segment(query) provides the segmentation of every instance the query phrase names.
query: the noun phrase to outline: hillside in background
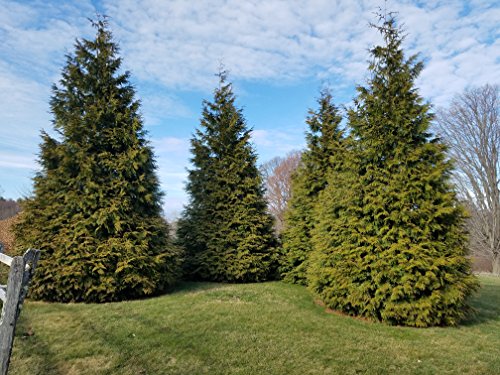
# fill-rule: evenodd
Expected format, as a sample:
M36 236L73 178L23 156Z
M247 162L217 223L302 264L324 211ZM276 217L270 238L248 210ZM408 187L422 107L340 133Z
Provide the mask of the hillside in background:
M5 199L1 197L0 198L0 220L2 220L7 219L16 215L20 210L20 204L14 200L9 199Z

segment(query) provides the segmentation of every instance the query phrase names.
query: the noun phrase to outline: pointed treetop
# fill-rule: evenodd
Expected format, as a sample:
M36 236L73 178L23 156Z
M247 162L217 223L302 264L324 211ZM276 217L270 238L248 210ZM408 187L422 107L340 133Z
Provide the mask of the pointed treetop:
M91 18L87 18L93 27L97 29L107 29L109 25L108 19L109 21L109 16L98 13L96 13L96 20L95 20Z
M215 74L218 78L219 76L219 82L220 86L218 87L223 86L223 85L227 80L229 73L228 69L227 69L222 61L220 61L218 69L218 72Z

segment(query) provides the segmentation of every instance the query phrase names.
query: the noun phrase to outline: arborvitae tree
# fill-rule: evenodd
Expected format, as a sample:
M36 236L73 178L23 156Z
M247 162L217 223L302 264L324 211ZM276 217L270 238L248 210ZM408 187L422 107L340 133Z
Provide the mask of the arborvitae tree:
M358 177L359 159L361 154L356 137L350 132L347 137L342 138L337 151L329 157L330 167L324 176L325 182L324 187L318 194L310 209L310 216L316 220L310 231L309 236L310 251L308 255L308 264L303 270L306 275L305 283L322 298L326 305L330 305L326 293L318 293L329 287L332 282L332 277L339 266L336 252L342 248L344 242L348 242L352 233L351 229L358 226L357 219L363 218L360 181ZM349 271L352 264L347 264L345 269Z
M205 136L201 130L197 129L195 135L191 140L191 152L193 156L191 159L194 168L188 171L188 180L186 189L189 193L190 200L188 205L185 208L179 221L176 234L178 243L184 250L183 272L186 277L191 279L202 278L209 278L200 267L198 257L202 252L206 250L207 243L214 229L211 226L214 218L210 217L213 208L208 208L212 200L209 200L213 169L211 165L213 159L210 153L210 149L205 143Z
M20 251L29 247L42 249L41 258L30 290L33 298L54 301L79 301L94 302L113 301L147 296L162 290L175 280L179 261L179 254L168 238L168 227L161 214L159 183L156 175L154 157L146 137L139 111L139 102L134 99L135 92L129 81L129 73L120 73L121 60L117 55L119 49L113 41L105 18L100 18L94 25L97 31L95 40L76 40L75 53L68 55L59 86L54 85L51 106L57 139L43 133L39 158L42 169L34 178L34 196L25 203L21 221L16 230L17 246Z
M292 178L292 194L285 217L285 228L282 235L283 241L280 271L285 281L301 284L306 284L307 260L312 249L311 236L311 231L315 224L316 218L313 209L319 194L325 187L327 183L327 176L330 170L337 168L339 155L343 153L343 132L340 127L342 119L329 91L323 90L318 101L319 107L318 111L310 110L306 121L310 130L306 135L307 143L307 149L303 152L302 161Z
M332 195L338 200L334 203L335 211L329 208L326 201L317 206L317 214L323 218L315 237L316 250L315 261L320 263L311 269L317 273L311 277L310 287L327 306L350 314L372 318L394 324L414 326L455 325L467 312L467 298L477 285L466 257L466 236L463 229L464 212L457 200L450 181L451 163L445 159L445 146L427 132L433 116L428 105L422 102L414 83L424 65L413 56L406 60L401 45L403 38L393 16L381 17L382 24L376 27L384 38L385 43L370 50L373 60L369 67L371 75L366 87L359 87L354 107L349 113L349 123L356 141L355 157L350 158L350 166L344 177L345 182L341 191Z
M235 106L235 97L230 83L226 83L226 73L219 73L220 80L219 87L215 90L213 102L205 101L201 122L201 129L197 131L192 140L193 168L189 172L187 188L190 195L190 201L179 223L178 236L180 242L186 250L186 268L187 277L218 281L243 282L261 281L274 277L276 260L275 251L276 244L272 226L272 218L266 211L266 204L263 194L262 179L256 166L256 155L250 143L250 131L247 127L241 110Z

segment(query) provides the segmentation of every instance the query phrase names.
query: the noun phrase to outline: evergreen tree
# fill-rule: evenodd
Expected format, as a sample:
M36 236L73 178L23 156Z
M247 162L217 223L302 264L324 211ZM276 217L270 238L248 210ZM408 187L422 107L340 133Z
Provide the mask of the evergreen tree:
M15 231L19 250L31 247L42 249L42 255L30 290L33 298L53 301L79 301L94 302L113 301L141 297L158 292L175 281L179 254L168 238L168 227L161 215L159 183L155 173L155 164L152 151L148 144L139 111L139 102L134 99L135 92L129 81L129 73L120 73L121 59L117 57L118 47L113 41L105 18L100 18L94 25L96 29L96 40L76 40L75 53L68 55L59 86L54 85L51 106L54 127L59 136L55 139L43 132L39 158L42 169L34 178L34 196L25 203L21 222Z
M197 131L192 140L193 168L189 172L189 179L187 189L190 195L190 201L179 224L178 237L180 242L186 250L186 269L188 277L216 281L249 282L264 280L274 276L275 260L275 242L270 215L266 213L266 204L263 194L262 179L256 166L256 155L250 143L250 131L247 127L241 110L235 106L235 97L230 83L226 83L226 73L219 73L220 80L219 87L215 90L213 102L205 101L201 122L201 130Z
M427 132L433 116L428 104L422 102L414 83L424 65L413 56L406 60L401 45L403 38L393 16L381 17L382 25L376 26L386 43L371 50L373 60L369 67L371 75L366 87L359 87L354 107L349 113L349 123L356 141L355 156L350 158L347 171L343 175L343 187L337 192L325 192L325 201L317 206L316 214L323 218L314 236L316 265L311 268L310 287L327 306L350 314L372 318L394 324L414 326L455 325L467 311L467 298L477 285L466 257L466 238L463 228L464 213L456 198L450 182L451 164L445 159L445 146ZM328 197L337 200L328 207Z
M202 131L197 129L194 136L191 140L191 152L193 155L191 162L195 168L188 171L188 180L186 189L189 193L190 199L189 203L185 208L178 222L177 233L177 241L180 247L184 249L185 254L183 266L183 271L186 277L194 279L199 278L210 278L200 266L198 256L205 251L209 239L215 228L212 227L213 219L211 215L215 208L210 208L210 187L213 181L213 169L211 164L213 160L210 149L206 144L206 138Z
M306 121L310 130L306 135L307 143L307 149L303 152L302 161L292 178L292 194L285 217L286 223L282 238L283 238L282 254L280 258L281 265L280 270L285 281L301 284L306 284L306 272L308 265L307 260L312 249L311 232L315 224L316 220L313 210L319 194L327 184L327 175L331 169L338 169L339 159L343 151L343 133L340 127L341 117L337 108L333 103L333 98L329 91L324 90L318 100L319 110L310 110Z

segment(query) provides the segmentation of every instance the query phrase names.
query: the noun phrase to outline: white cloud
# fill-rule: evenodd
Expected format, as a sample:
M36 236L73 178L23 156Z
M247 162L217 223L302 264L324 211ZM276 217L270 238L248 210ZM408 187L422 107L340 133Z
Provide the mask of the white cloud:
M152 140L152 144L156 152L161 154L174 152L177 153L182 153L185 155L187 155L189 151L189 139L184 138L170 137L165 137L161 138Z
M216 79L214 75L222 60L234 79L280 82L307 79L333 80L342 89L362 82L366 71L367 49L378 39L378 35L366 25L375 19L373 13L381 3L377 0L347 2L320 0L303 1L268 0L264 1L214 0L200 2L143 0L103 0L103 9L109 15L126 64L140 84L154 83L155 90L142 92L144 115L148 126L158 125L167 116L193 116L182 101L165 90L178 89L211 89ZM500 7L491 1L475 1L467 2L455 0L420 3L401 0L391 2L389 6L399 12L409 34L407 44L412 52L421 52L428 62L428 67L419 82L426 97L444 102L454 93L471 84L481 84L493 79L499 68L498 57L500 53L497 22L500 16ZM12 97L19 97L18 105L26 118L33 112L33 124L41 117L47 123L46 109L31 110L33 101L46 103L50 94L48 88L57 78L65 50L71 49L74 38L93 34L86 17L94 17L95 10L90 0L73 3L22 3L0 0L2 11L0 15L0 59L10 72L8 77L36 87L32 96L26 96L26 89L13 87ZM11 109L11 104L0 104L1 109ZM463 16L466 6L469 14Z
M122 43L124 53L133 70L142 80L160 82L168 88L210 90L215 81L214 73L222 60L235 79L272 81L272 82L295 81L306 78L333 79L341 86L362 83L366 72L367 49L380 37L366 25L375 19L373 13L381 3L375 0L350 2L273 0L245 2L239 0L191 2L176 0L166 2L151 0L139 2L132 0L109 0L104 5L113 16L114 28ZM421 3L400 0L389 3L390 7L398 12L409 34L406 43L412 52L422 52L422 57L429 61L429 72L420 79L423 94L430 99L436 98L441 102L468 85L494 79L500 65L497 59L499 53L497 24L500 8L487 1L469 2L470 12L463 17L468 2L455 0ZM435 71L442 63L449 64L443 70Z
M218 0L196 1L174 0L102 0L103 11L111 17L111 24L124 59L124 68L132 70L132 77L143 103L142 111L146 123L154 134L162 133L161 126L171 118L196 118L183 100L184 96L172 92L179 89L182 94L212 90L216 81L214 74L222 61L244 92L247 81L273 84L330 81L335 95L351 96L354 85L362 83L366 74L368 49L380 36L366 25L375 19L373 13L383 2L376 0L346 1L316 0ZM34 162L41 127L50 130L49 100L51 84L57 81L65 53L71 50L75 38L93 36L93 31L86 18L95 16L94 1L65 2L47 1L16 2L0 0L0 147L21 169ZM429 2L406 0L393 0L388 5L399 12L409 34L404 44L410 53L420 52L427 64L418 82L422 94L436 105L446 105L452 96L470 85L478 85L497 80L500 64L499 3L486 0L440 0ZM153 141L159 164L162 187L170 194L171 187L179 195L189 157L189 143L187 139L157 136ZM262 160L303 146L303 128L273 130L267 129L254 129L253 138ZM9 161L3 157L1 167Z
M30 2L21 4L16 2L0 0L0 6L2 10L0 17L0 35L2 42L0 46L0 55L2 60L10 63L12 68L32 79L39 81L40 79L55 78L55 73L64 60L64 52L73 45L76 38L89 34L92 29L86 17L93 16L95 12L90 0L85 0L73 3L54 3L48 2L42 3Z
M464 9L468 3L460 1L436 2L434 6L425 8L417 8L411 4L399 5L400 15L406 26L408 32L407 43L410 47L410 53L421 52L421 57L426 59L426 66L417 84L421 87L421 93L436 105L447 105L454 94L462 92L467 86L496 82L500 66L498 59L500 51L499 33L496 20L500 18L500 7L490 2L475 1L468 4L470 11L467 15L463 16Z
M187 202L187 194L184 189L187 178L187 172L186 167L189 163L190 154L189 151L189 139L185 138L171 137L163 137L161 138L153 138L151 142L155 153L157 165L159 166L157 172L161 189L166 193L163 204L165 215L170 219L177 217L182 210L183 205Z
M0 107L0 144L2 148L7 147L14 147L25 151L35 144L40 130L43 125L49 124L48 118L47 91L42 85L33 80L27 79L11 71L9 65L0 61Z
M271 139L270 138L270 131L266 130L262 130L254 129L251 134L252 139L255 145L258 145L264 147L268 147L273 145L273 143Z
M17 165L22 168L33 164L38 147L40 130L44 128L51 131L49 100L51 83L55 81L64 58L65 50L73 44L75 38L90 28L84 15L92 12L90 2L82 1L77 4L22 3L0 0L0 67L0 139L0 150L9 150L12 162L4 160L0 166Z
M152 127L160 125L167 119L174 118L188 118L193 116L193 115L187 105L178 98L160 88L155 90L142 90L137 94L141 99L141 112L144 118L145 126Z
M187 197L174 197L167 195L164 199L163 210L167 220L174 220L180 217L181 213L183 210L184 206L187 201Z
M364 25L359 25L358 18L366 19L373 7L369 4L360 6L355 2L337 4L326 1L307 2L299 1L264 1L244 2L235 0L194 2L178 1L160 2L151 0L141 2L125 1L107 1L106 6L110 14L115 15L112 19L115 31L122 43L124 53L135 74L144 80L159 81L169 87L205 89L211 88L215 79L213 75L222 60L234 78L269 80L294 80L316 74L326 67L343 60L346 55L365 55L367 46L374 38Z
M38 165L35 161L34 157L30 155L25 156L21 156L16 153L0 151L0 167L12 169L26 169L33 170L38 169Z
M299 150L303 148L305 144L304 135L305 127L290 127L279 130L270 129L266 130L262 129L254 129L251 134L251 140L258 149L259 158L259 162L262 163L278 155L284 155L293 150Z

